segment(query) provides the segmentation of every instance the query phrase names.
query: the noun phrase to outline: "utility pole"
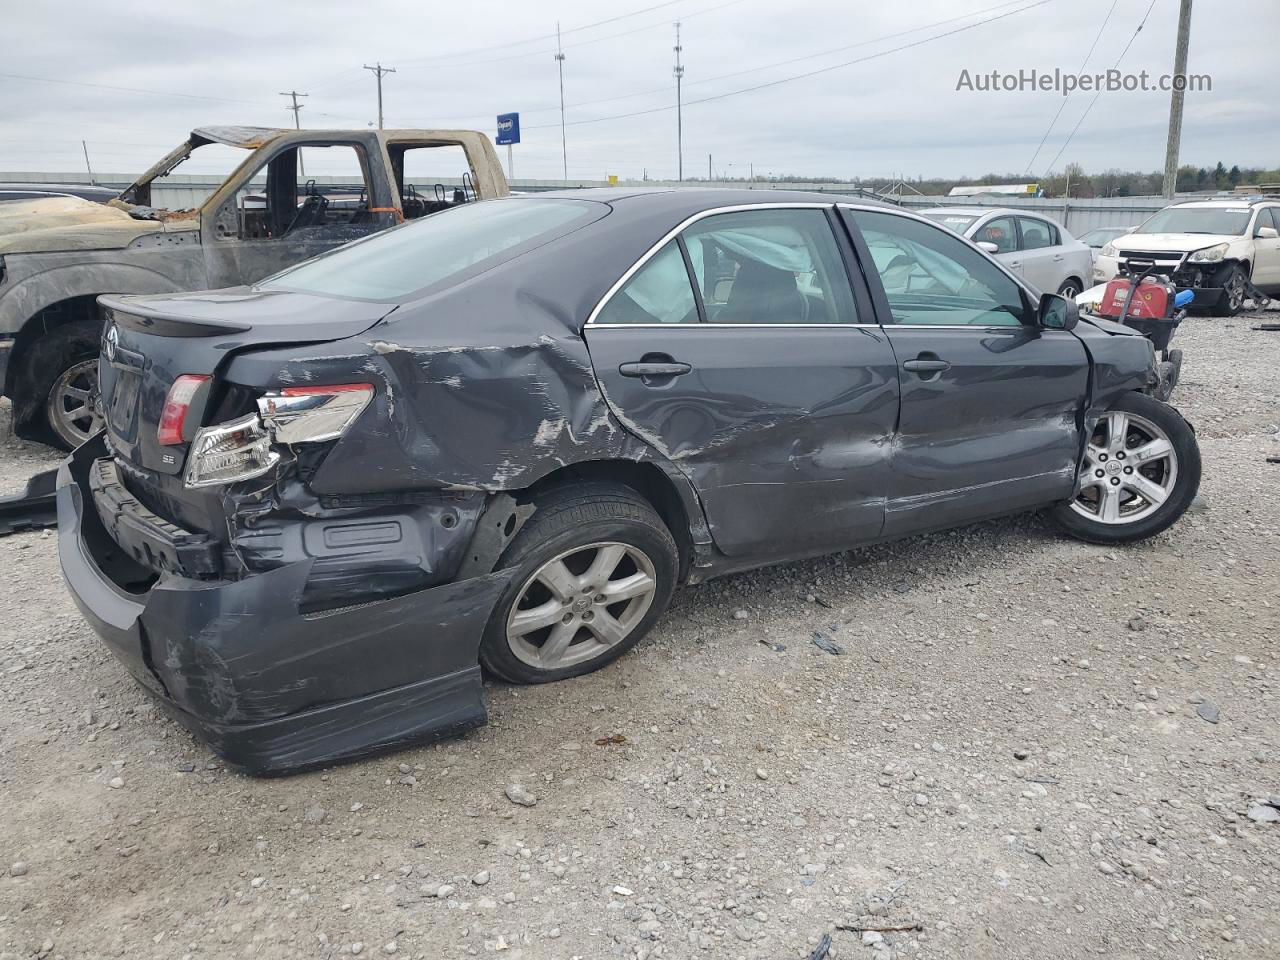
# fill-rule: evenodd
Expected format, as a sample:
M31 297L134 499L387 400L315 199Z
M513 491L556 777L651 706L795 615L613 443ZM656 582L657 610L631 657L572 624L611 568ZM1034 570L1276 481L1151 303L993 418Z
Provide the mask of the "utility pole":
M562 139L562 151L563 177L567 182L567 143L565 129L565 115L563 69L565 58L562 48L559 22L557 22L557 52L553 57L557 61L559 77L560 111Z
M682 124L682 80L684 73L684 68L681 61L682 46L680 40L680 29L681 25L678 21L674 24L676 41L674 46L675 64L673 72L676 81L677 103L677 137L678 159L678 180L683 181Z
M713 179L712 174L712 155L710 152L708 155L708 183Z
M298 98L310 96L306 93L300 93L296 91L282 92L278 95L289 97L292 99L292 106L286 108L293 112L295 119L295 129L300 129L300 110L305 106L298 103ZM299 173L305 177L305 169L301 150L298 150Z
M84 153L86 164L86 168L90 178L90 184L96 187L96 181L91 166L87 149L87 145L86 141L82 140L82 146Z
M1185 77L1187 65L1192 7L1192 0L1181 0L1174 64L1174 87L1171 97L1163 190L1164 198L1172 199L1175 195L1185 92Z
M383 67L379 62L374 66L364 65L364 69L371 71L375 74L377 81L378 117L378 128L383 130L383 110L382 77L387 74L396 72L394 68L389 68Z

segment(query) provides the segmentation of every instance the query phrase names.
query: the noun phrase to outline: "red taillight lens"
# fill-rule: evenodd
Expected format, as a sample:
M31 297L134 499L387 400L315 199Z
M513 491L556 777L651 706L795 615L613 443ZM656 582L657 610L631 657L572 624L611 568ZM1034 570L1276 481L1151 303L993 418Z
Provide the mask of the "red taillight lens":
M354 384L347 384L316 386L294 387L283 388L280 392L282 396L320 396L339 393L354 392L362 393L371 396L373 391L372 385L365 383L356 383Z
M172 384L167 394L157 431L158 442L162 445L178 445L184 443L183 434L184 422L193 399L200 388L210 381L211 377L207 375L194 375L186 374L178 377Z

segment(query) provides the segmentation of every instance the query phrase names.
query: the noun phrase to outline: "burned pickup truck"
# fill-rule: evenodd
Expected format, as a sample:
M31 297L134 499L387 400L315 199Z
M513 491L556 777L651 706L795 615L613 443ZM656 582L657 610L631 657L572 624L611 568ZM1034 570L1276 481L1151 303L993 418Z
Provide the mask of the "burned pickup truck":
M350 241L459 204L507 195L508 187L490 140L480 132L459 130L298 131L236 126L202 127L106 205L68 196L0 203L0 392L13 400L15 430L22 437L72 449L98 429L97 360L103 327L96 297L105 294L160 294L249 284ZM165 178L190 158L217 151L245 151L244 159L205 201L188 209L164 209ZM359 182L340 190L306 179L303 155L338 158ZM438 171L456 166L446 185L415 173Z

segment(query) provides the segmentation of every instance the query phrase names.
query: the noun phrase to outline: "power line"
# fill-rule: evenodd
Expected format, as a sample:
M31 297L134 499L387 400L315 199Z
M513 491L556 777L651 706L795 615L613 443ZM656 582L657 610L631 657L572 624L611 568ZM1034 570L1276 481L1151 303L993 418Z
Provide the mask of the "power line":
M1047 128L1024 172L1030 172L1035 161L1066 106L1069 96L1061 98L1058 109ZM1082 74L1098 44L1118 4L1118 0L1112 0L1111 6L1100 27L1098 32L1077 73Z
M1045 172L1044 177L1046 178L1063 154L1102 94L1103 90L1099 89L1076 124ZM1157 1L1152 0L1145 14L1113 65L1112 70L1117 69L1125 56L1143 29Z
M747 87L689 101L684 105L693 105L717 101L815 76L880 58L970 30L1056 1L1052 0L1037 0L1023 7L982 20L971 24L882 51L803 73L757 84ZM674 109L674 104L609 116L576 121L568 125L592 124L658 113ZM549 125L531 125L527 129L541 129Z

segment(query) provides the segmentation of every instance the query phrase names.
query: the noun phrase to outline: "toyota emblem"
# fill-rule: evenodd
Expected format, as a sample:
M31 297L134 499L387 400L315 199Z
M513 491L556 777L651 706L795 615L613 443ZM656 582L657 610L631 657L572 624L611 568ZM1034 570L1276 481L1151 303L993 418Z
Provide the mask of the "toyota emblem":
M104 338L104 352L109 362L113 362L115 360L119 337L117 326L112 325L107 331Z

